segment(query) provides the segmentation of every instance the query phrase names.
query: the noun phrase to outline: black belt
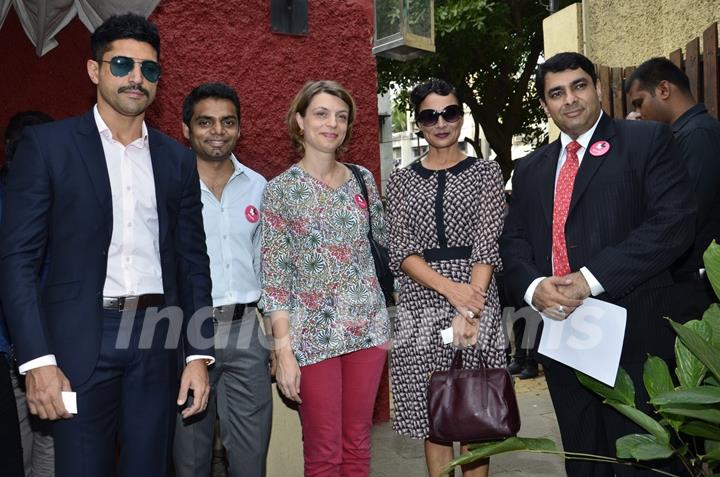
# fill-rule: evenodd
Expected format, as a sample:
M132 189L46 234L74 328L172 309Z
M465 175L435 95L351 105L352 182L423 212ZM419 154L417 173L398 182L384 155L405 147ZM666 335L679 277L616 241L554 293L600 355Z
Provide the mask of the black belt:
M234 321L242 319L247 308L257 308L257 302L253 302L246 304L234 304L219 306L213 308L213 318L217 321ZM230 315L231 311L233 315Z
M472 252L472 247L468 246L461 246L459 247L451 247L427 249L423 250L423 257L426 262L434 262L446 260L461 259L470 259Z
M121 312L132 309L135 310L144 310L151 307L161 307L165 305L164 294L143 294L145 295L118 297L103 297L102 301L103 309Z

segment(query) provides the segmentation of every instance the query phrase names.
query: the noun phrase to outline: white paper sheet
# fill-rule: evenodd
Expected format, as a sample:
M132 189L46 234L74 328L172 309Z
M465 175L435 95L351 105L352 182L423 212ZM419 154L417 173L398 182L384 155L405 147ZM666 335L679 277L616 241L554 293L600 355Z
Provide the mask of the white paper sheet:
M453 329L454 328L450 327L448 328L440 331L441 337L443 341L443 344L451 344L453 341L454 336L453 333Z
M588 298L565 320L560 321L541 314L544 326L539 345L538 352L544 355L582 372L610 386L614 386L623 345L627 314L626 309L597 299Z
M71 414L77 414L77 407L76 392L71 392L61 391L61 396L65 407L67 411Z

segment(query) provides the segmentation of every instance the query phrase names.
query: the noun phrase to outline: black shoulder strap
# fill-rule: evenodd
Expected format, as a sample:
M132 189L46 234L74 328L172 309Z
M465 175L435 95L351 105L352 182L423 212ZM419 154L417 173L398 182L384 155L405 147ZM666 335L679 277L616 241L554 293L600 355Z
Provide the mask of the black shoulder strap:
M372 238L372 220L370 214L370 202L367 187L361 172L357 165L346 163L344 164L349 168L356 180L360 186L367 205L368 205L369 231L369 237Z

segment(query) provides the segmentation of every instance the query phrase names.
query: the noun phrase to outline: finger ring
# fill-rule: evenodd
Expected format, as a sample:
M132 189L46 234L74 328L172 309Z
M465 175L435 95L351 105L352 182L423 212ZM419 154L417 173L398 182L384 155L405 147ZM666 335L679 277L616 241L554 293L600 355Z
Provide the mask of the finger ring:
M467 310L466 312L466 316L467 316L471 319L475 317L475 313L471 310Z
M558 305L558 309L559 313L563 314L565 313L564 308L561 304L559 307Z

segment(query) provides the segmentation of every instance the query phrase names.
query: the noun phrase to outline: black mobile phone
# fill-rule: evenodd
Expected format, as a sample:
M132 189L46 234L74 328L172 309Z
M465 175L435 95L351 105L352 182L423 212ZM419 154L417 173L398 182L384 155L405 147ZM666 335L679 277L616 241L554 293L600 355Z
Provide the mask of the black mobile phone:
M185 403L179 407L181 408L179 409L183 410L192 406L194 402L194 393L192 389L189 389L188 392Z

